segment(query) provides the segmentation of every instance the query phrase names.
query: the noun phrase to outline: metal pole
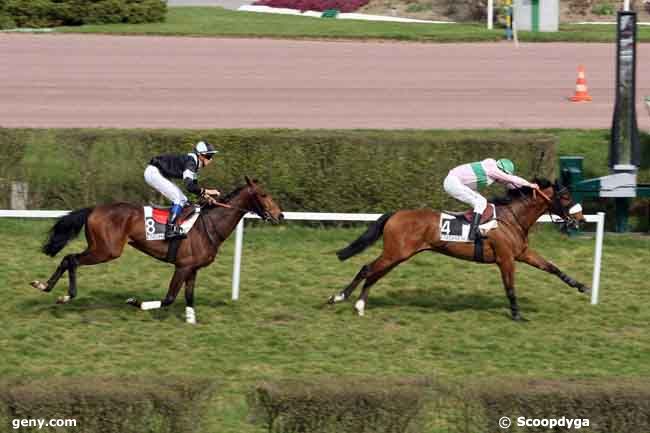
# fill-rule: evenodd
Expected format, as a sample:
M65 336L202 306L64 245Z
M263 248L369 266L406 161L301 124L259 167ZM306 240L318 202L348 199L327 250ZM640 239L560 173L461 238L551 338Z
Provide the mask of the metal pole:
M238 300L239 298L240 270L241 266L242 248L243 243L244 223L244 218L242 218L237 225L236 230L234 261L233 273L232 282L232 300Z
M488 30L492 30L493 28L493 0L488 0L487 7L487 26Z
M605 213L601 212L597 213L598 218L596 232L596 241L594 259L594 266L591 297L591 304L594 305L598 304L599 287L602 253L602 248L604 232Z

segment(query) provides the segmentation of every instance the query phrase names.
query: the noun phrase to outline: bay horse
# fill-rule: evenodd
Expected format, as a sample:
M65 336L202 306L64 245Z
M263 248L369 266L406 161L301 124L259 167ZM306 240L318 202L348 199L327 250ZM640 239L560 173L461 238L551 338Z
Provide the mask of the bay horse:
M510 304L511 316L514 321L523 321L516 298L514 281L515 261L522 262L555 275L568 285L583 293L590 293L590 288L569 277L556 266L531 249L528 243L528 232L540 216L547 212L557 215L567 223L575 226L585 220L580 206L574 203L567 188L544 179L534 179L541 189L537 192L531 188L525 187L508 191L508 196L492 200L496 207L498 226L487 233L483 243L483 263L494 263L499 267L505 292ZM358 314L363 316L371 286L401 263L424 251L433 251L464 260L473 260L476 246L474 242L449 242L441 240L439 224L442 212L429 209L411 209L384 214L357 239L336 254L343 261L363 251L383 236L383 250L379 257L363 266L348 286L327 301L331 304L346 300L360 283L365 280L362 291L354 307Z
M75 298L77 291L76 273L79 266L93 265L110 261L120 257L127 243L133 247L161 261L166 261L169 242L161 240L146 240L143 206L122 202L79 209L59 218L50 231L42 252L53 257L71 240L76 237L84 226L88 247L81 253L66 255L47 282L33 281L30 285L44 292L50 292L63 274L67 271L69 279L68 295L59 298L57 303L66 303ZM221 245L228 237L246 213L253 212L266 221L279 222L284 218L281 209L257 182L246 177L246 185L236 189L217 202L203 204L200 214L187 238L181 241L174 262L175 270L166 295L161 301L141 302L132 297L126 302L144 310L169 306L174 302L181 288L185 284L186 318L187 323L195 323L194 298L194 288L198 270L213 263Z

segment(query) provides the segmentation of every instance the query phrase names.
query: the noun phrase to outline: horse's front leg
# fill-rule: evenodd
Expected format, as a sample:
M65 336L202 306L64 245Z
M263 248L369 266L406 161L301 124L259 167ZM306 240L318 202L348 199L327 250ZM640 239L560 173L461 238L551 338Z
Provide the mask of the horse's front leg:
M497 257L497 263L501 272L502 279L505 291L510 304L511 316L512 320L517 321L522 321L524 320L520 313L515 291L514 282L514 274L515 270L514 261L511 257Z
M185 283L186 317L186 323L192 324L196 324L196 314L194 308L194 288L197 274L197 270L193 270L190 274L188 278Z
M129 298L126 302L143 310L157 309L171 305L175 300L183 284L188 278L193 268L176 268L174 274L170 283L168 291L165 297L162 301L145 301L141 302L135 298Z
M573 279L563 272L554 264L546 260L536 252L528 248L517 260L523 262L557 276L564 282L571 287L576 288L582 293L590 293L591 289L587 286Z

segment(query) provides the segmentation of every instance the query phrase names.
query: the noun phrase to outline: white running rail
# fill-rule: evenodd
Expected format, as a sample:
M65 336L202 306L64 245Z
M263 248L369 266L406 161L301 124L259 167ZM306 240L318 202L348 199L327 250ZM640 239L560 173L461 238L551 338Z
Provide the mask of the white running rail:
M604 229L605 213L599 212L595 215L585 215L586 222L597 223L594 256L594 263L592 281L591 304L598 304L603 240L604 236ZM376 221L382 214L331 213L289 212L282 212L286 220L321 221ZM247 214L239 223L236 228L234 260L232 284L232 300L239 300L239 293L244 227L244 219L260 219L256 214ZM0 217L35 218L56 218L69 213L69 211L57 210L0 210ZM538 222L551 222L551 216L545 215L538 219Z

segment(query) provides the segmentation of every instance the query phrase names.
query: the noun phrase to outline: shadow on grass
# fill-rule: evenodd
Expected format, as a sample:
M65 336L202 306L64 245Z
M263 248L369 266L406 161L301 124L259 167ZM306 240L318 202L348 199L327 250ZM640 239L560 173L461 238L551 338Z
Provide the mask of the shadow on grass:
M381 308L406 306L417 307L433 311L454 312L468 310L502 310L508 307L508 302L505 295L500 296L497 294L491 295L459 293L439 292L421 290L411 291L392 291L382 296L370 297L369 302L373 308ZM526 312L536 312L538 311L528 298L524 297L518 298L520 306Z

